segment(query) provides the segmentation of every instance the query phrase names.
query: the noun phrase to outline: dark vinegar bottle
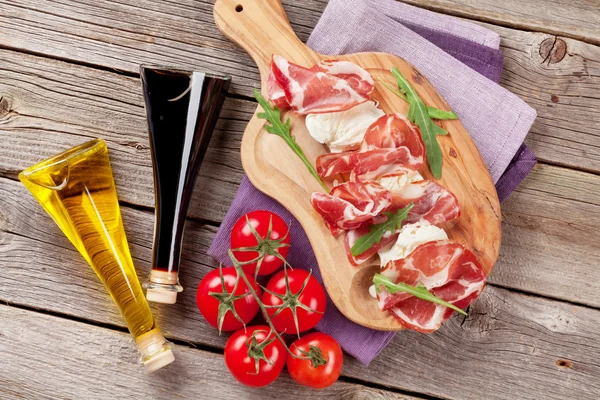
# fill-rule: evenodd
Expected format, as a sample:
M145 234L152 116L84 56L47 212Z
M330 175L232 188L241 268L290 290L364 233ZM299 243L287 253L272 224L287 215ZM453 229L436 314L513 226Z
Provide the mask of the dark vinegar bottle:
M182 289L178 277L183 231L189 204L198 170L203 160L231 81L230 77L221 77L205 73L147 66L141 66L141 74L149 131L154 177L155 199L155 226L152 261L152 268L146 288L148 301L172 304L176 302L177 295Z

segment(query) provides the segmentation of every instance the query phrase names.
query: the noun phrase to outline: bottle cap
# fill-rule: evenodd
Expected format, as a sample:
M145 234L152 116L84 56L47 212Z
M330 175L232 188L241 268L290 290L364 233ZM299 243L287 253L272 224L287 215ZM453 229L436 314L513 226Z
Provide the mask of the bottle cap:
M147 288L147 301L154 302L166 304L175 304L177 300L177 292L173 291L165 290L157 288Z
M140 354L140 360L143 364L149 373L153 372L171 363L175 359L171 349L171 345L164 337L158 328L156 328L140 336L135 339L136 346Z
M143 361L143 364L147 372L151 373L173 362L175 358L170 348L166 350L156 353L146 360Z

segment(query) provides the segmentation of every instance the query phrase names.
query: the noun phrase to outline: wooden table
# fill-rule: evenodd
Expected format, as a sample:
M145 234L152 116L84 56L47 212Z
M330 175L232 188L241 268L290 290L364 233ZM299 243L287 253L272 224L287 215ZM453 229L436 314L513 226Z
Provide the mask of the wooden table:
M205 253L234 195L243 173L239 155L241 134L256 105L251 99L251 88L258 85L258 72L247 55L218 33L212 18L212 0L0 0L0 301L0 399L56 399L223 398L287 399L306 395L333 398L406 399L419 398L596 399L600 397L600 33L600 3L596 0L553 1L417 0L408 1L436 11L467 18L501 34L505 60L502 84L538 110L538 118L526 142L538 155L540 163L503 206L503 242L501 257L482 296L471 308L469 318L455 316L432 336L402 331L368 368L347 356L342 379L334 386L317 394L295 384L286 374L268 389L256 390L241 387L228 374L221 355L226 337L220 337L202 319L195 306L194 287L214 263ZM235 80L196 187L186 231L181 281L185 289L175 306L152 306L164 333L176 344L176 364L149 376L136 364L136 350L119 314L91 269L16 178L19 171L46 157L92 138L101 137L108 142L128 237L141 281L147 277L151 252L153 217L152 172L138 69L144 61L230 73ZM327 3L321 0L287 1L284 6L297 34L305 41Z

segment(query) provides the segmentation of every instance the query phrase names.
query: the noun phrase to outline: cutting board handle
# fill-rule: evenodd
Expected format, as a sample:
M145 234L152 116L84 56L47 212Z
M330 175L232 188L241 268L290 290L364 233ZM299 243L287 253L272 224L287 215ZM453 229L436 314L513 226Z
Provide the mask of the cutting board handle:
M301 42L295 34L288 20L284 10L279 0L216 0L214 7L214 17L217 26L222 33L240 46L253 58L259 69L263 86L266 87L266 81L269 71L270 62L272 54L278 54L288 59L293 57L296 62L300 63L303 61L298 59L299 48L306 61L307 66L314 64L316 54Z

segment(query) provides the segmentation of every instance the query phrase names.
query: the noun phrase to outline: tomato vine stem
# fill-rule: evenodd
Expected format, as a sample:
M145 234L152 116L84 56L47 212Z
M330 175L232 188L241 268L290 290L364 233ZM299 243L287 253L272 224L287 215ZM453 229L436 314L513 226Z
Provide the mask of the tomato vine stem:
M299 359L303 359L312 361L313 365L325 365L327 362L319 352L315 352L303 356L299 356L293 353L287 345L285 341L277 331L274 326L267 312L267 308L258 295L249 281L242 267L242 266L250 263L254 261L243 262L239 262L234 255L231 249L229 249L228 254L238 275L236 279L238 280L242 278L246 284L250 292L257 302L265 320L274 335L282 344L290 355L294 358ZM287 276L287 272L286 268L290 265L284 260L284 272ZM267 339L271 336L270 335L267 335Z

